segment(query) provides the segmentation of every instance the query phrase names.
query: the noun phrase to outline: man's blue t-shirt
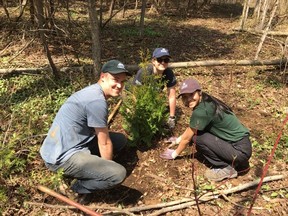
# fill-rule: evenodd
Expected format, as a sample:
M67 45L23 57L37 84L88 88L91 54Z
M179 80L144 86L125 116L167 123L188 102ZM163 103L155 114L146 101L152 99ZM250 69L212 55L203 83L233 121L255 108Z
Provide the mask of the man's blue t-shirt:
M45 162L51 164L57 164L66 160L76 152L79 151L87 150L87 143L91 141L95 136L95 132L94 128L103 128L107 126L108 110L108 106L101 87L99 84L93 84L71 95L61 107L56 116L46 138L41 146L40 153Z

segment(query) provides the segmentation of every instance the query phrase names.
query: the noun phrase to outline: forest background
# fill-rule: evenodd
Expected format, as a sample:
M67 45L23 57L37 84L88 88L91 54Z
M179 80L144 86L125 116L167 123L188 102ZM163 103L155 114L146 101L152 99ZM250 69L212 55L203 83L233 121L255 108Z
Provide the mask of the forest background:
M46 169L39 155L40 145L58 109L68 96L79 89L96 81L102 64L108 60L116 58L124 63L131 71L136 72L140 63L149 61L154 47L165 47L169 49L173 58L171 65L179 82L192 75L201 82L205 91L210 92L227 102L251 132L253 143L253 156L251 160L251 170L247 175L218 185L203 179L204 166L196 160L189 157L170 163L159 159L158 155L165 147L162 137L156 137L151 147L147 149L139 148L127 150L127 154L120 160L130 173L121 188L95 195L94 209L102 213L112 212L113 206L120 210L140 206L158 205L159 212L150 209L132 213L136 214L210 215L215 212L219 215L235 215L248 214L249 205L261 206L260 210L253 209L254 215L287 215L287 174L288 138L286 121L288 112L287 89L288 2L284 0L217 0L196 0L178 1L168 0L100 1L90 0L86 2L62 0L36 1L31 0L17 1L1 0L0 5L0 25L1 29L0 52L1 149L0 154L0 214L5 215L81 215L80 211L58 205L57 199L39 191L36 185L44 185L59 192L59 185L63 180L61 173L53 174ZM157 204L198 197L246 183L260 178L264 174L281 176L281 178L263 186L257 200L252 199L257 191L255 187L222 199L188 205L182 208L166 209ZM178 124L172 135L179 135L187 125L189 113L179 101L177 105ZM109 128L130 134L122 128L122 115L116 113ZM197 181L193 179L191 164L197 167ZM111 100L111 112L118 101ZM275 142L279 136L279 142Z

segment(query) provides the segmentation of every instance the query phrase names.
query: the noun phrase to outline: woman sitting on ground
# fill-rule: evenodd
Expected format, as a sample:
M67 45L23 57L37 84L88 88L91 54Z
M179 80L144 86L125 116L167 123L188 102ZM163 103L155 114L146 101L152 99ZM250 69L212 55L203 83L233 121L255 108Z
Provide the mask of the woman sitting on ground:
M165 159L174 159L191 143L195 143L197 152L205 158L211 165L211 169L206 171L205 175L209 180L218 181L228 178L233 178L237 177L239 173L244 171L249 170L249 158L251 157L252 151L251 143L249 137L250 134L248 129L241 123L232 111L227 105L218 99L206 93L201 91L201 87L197 80L193 79L186 79L180 86L180 93L178 97L181 97L184 105L192 109L192 114L190 118L190 125L186 129L184 133L174 141L179 144L176 150L171 149L167 149L159 156Z

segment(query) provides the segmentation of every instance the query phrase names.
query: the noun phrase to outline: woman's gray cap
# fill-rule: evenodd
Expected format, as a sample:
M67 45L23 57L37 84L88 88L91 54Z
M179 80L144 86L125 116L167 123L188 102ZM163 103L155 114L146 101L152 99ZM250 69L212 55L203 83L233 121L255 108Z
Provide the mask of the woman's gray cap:
M124 64L117 60L111 60L107 62L103 65L103 66L101 70L104 73L109 72L107 73L113 74L117 74L125 72L126 74L131 76L132 74L125 68Z
M192 78L190 78L185 80L181 83L180 88L180 93L177 98L178 98L184 94L189 93L193 93L197 90L201 90L201 87L198 81Z

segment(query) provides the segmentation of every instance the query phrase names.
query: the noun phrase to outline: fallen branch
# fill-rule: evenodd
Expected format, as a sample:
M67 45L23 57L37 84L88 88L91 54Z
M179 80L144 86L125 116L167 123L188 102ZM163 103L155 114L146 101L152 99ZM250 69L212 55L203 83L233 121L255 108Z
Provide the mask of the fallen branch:
M258 179L251 182L241 185L225 190L221 191L221 193L225 194L225 195L241 191L258 185L260 181L260 179ZM287 174L283 175L278 175L272 176L268 176L263 179L263 183L273 181L284 179L287 177Z
M283 59L261 60L205 60L201 61L179 62L175 62L169 63L169 67L172 68L180 68L201 67L224 66L258 66L279 65L284 64L287 62L287 58L281 58ZM4 69L0 69L0 74L15 73L36 73L47 72L51 72L51 68L49 67L44 67L42 68L16 68ZM60 69L61 72L74 71L83 71L83 69L91 70L92 69L92 65L84 65L86 66L64 67ZM134 71L134 72L138 70L140 66L136 65L125 65L128 70L132 72Z
M88 214L94 216L101 216L101 214L97 213L90 209L68 198L46 187L41 185L40 184L37 188L41 191L50 195L64 202L65 202L70 205L75 207Z
M26 43L22 49L20 50L13 56L8 60L8 64L9 63L23 52L35 39L34 37L33 39Z
M43 203L31 202L27 201L23 203L25 204L23 205L38 206L43 206L49 208L56 209L54 208L67 209L78 209L74 206L66 205L58 205Z
M116 213L114 214L120 213L133 216L133 212L138 212L151 210L156 209L161 209L148 215L151 216L157 216L169 212L187 208L197 204L194 198L182 198L184 199L169 202L156 204L152 205L143 206L121 209L114 207L110 207L90 205L88 209L94 213L94 215L100 215L90 209L107 210L110 212L103 213L103 215L111 213ZM248 183L231 188L226 190L210 192L205 194L199 198L198 202L201 203L216 199L222 196L231 203L240 207L247 208L247 207L240 205L229 200L226 195L242 191L255 186L259 184L260 179ZM72 202L79 204L53 191L49 189L42 186L38 186L38 189L51 195L71 205L72 206L56 205L47 204L43 203L25 202L25 204L32 205L44 206L52 208L63 208L72 209L79 208L77 206L70 204ZM263 179L263 183L266 182L274 181L283 179L287 177L287 172L283 175L278 175L266 177ZM263 210L263 208L257 207L253 207L254 210ZM62 200L63 197L66 201ZM81 206L87 209L85 206Z
M232 30L239 32L237 31L242 32L246 32L254 34L263 34L264 32L264 30L259 30L251 29L247 28L249 29L240 29L236 28ZM268 30L267 35L276 36L288 36L288 32L276 31L269 31Z
M205 202L218 198L224 194L225 195L226 195L244 190L257 185L260 181L260 179L244 184L226 190L211 192L205 194L201 197L199 198L198 202L201 203ZM196 201L193 199L189 200L185 203L182 203L178 205L170 206L157 211L151 214L148 215L150 216L156 216L169 212L186 208L196 205ZM266 182L273 181L283 179L287 177L287 175L277 175L275 176L265 177L262 182ZM257 208L252 208L255 210L259 210L258 206Z
M239 204L234 202L228 198L225 194L221 194L222 197L227 201L231 203L236 206L243 208L249 209L249 207L242 205ZM266 208L258 207L253 207L254 210L258 209L256 210L262 210Z
M276 59L272 60L213 60L201 61L181 62L170 63L168 67L175 68L186 67L184 68L191 67L210 66L254 66L273 65L279 65L287 61L287 59Z

